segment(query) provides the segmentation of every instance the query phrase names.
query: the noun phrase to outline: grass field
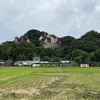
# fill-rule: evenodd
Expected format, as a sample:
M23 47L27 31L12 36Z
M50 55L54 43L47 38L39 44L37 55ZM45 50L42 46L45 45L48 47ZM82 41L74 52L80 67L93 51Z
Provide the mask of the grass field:
M55 68L22 68L18 67L14 68L13 67L7 68L2 67L1 69L0 67L0 100L100 100L100 68L59 68L61 67Z

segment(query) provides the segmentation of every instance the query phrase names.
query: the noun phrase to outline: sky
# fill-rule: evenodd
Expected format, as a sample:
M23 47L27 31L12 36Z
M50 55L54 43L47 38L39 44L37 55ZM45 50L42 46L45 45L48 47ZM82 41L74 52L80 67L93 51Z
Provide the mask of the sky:
M13 41L16 36L19 37L22 35L24 35L28 30L32 29L36 29L42 31L44 31L50 34L54 34L59 37L68 36L72 36L76 38L78 38L85 34L87 32L91 30L94 30L100 32L100 0L0 0L0 42L9 41Z

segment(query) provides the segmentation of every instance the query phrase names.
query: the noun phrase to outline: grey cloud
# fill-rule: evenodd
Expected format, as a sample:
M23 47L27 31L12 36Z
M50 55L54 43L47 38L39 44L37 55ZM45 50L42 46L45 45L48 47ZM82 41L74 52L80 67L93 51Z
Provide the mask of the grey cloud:
M24 34L24 33L30 29L38 29L44 31L46 31L51 34L54 34L60 37L67 35L69 35L73 36L77 38L84 34L86 32L93 29L97 31L100 31L99 22L100 24L99 16L100 18L100 1L98 0L23 0L2 0L0 4L0 41L13 40L15 36L19 36Z

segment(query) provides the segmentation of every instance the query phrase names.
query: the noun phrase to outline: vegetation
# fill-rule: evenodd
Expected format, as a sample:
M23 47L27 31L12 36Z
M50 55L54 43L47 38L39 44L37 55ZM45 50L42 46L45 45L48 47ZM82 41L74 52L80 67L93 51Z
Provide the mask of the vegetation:
M16 68L6 68L2 67L1 69L0 67L0 99L3 100L23 100L21 99L28 100L99 100L100 98L100 76L100 69L98 68L62 68L58 67L54 68Z
M41 58L41 60L54 61L59 61L63 59L64 60L73 60L77 62L78 64L83 63L100 62L100 33L97 32L92 30L88 32L80 38L79 39L75 39L75 38L70 36L66 36L58 39L61 41L61 47L59 48L44 48L39 45L40 41L39 42L39 37L44 35L45 34L49 34L45 32L41 32L37 30L29 30L25 35L25 36L29 36L28 37L31 42L29 43L24 43L16 44L14 41L10 42L6 42L0 45L0 60L7 60L9 59L14 61L19 60L32 60L34 56L40 56Z

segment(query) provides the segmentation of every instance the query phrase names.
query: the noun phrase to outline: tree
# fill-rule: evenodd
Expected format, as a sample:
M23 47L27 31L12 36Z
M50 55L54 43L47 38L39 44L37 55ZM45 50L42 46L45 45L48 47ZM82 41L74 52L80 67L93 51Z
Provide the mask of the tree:
M35 51L32 55L33 59L35 57L37 57L37 55Z
M71 42L75 40L75 38L70 36L67 36L63 37L60 39L62 43L62 46L68 46Z
M90 58L91 63L92 62L96 61L96 56L94 51L89 54Z
M100 59L100 48L95 51L96 61L98 61L99 63Z
M46 56L42 59L45 61L51 61L51 58L47 56Z
M54 57L54 61L56 62L60 62L62 59L59 57Z
M82 63L89 63L90 61L90 59L88 53L82 50L77 49L73 51L72 54L73 59L79 64Z

